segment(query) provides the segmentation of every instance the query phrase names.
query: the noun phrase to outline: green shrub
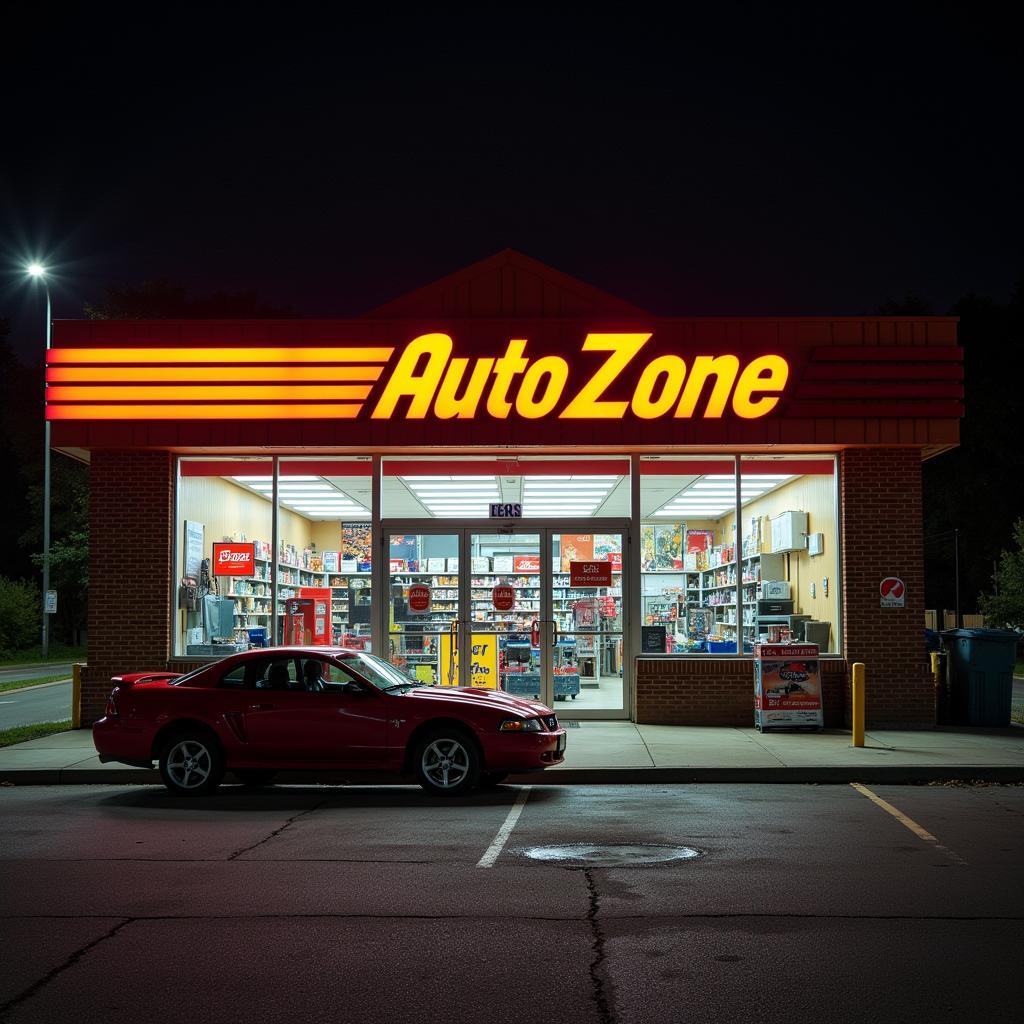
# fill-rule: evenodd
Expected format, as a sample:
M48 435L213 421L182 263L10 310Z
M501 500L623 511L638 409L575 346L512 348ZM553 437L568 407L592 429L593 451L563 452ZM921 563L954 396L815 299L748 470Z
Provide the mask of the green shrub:
M16 651L31 647L40 640L42 607L39 588L35 583L23 580L17 581L0 576L0 657L6 657Z

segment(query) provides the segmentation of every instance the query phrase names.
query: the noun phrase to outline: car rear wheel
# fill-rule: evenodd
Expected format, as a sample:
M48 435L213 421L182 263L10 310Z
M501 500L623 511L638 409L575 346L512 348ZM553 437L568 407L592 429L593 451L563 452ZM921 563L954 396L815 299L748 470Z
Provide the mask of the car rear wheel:
M457 729L433 731L417 743L414 760L418 782L428 794L442 796L453 796L465 794L475 787L480 777L480 756L473 741L464 733Z
M242 785L246 787L260 787L270 785L276 775L275 770L263 769L238 769L233 772Z
M224 775L224 759L219 744L209 735L197 730L177 734L168 740L164 745L159 758L159 770L164 784L171 793L182 796L197 796L212 793L219 785Z

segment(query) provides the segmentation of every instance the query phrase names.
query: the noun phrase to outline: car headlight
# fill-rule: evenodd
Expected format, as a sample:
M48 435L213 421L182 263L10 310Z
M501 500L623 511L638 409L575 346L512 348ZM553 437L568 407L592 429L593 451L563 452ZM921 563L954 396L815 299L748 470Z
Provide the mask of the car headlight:
M499 727L499 731L524 732L542 732L542 725L540 720L535 718L530 719L507 719L502 721Z

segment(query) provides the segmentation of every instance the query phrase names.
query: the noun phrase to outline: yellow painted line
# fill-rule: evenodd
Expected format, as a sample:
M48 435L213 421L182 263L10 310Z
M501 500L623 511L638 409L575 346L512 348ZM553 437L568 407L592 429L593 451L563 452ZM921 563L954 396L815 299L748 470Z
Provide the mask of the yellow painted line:
M895 818L905 827L923 841L930 843L957 864L966 866L967 862L957 854L941 843L930 833L920 825L873 792L867 787L858 783L850 783L853 788Z

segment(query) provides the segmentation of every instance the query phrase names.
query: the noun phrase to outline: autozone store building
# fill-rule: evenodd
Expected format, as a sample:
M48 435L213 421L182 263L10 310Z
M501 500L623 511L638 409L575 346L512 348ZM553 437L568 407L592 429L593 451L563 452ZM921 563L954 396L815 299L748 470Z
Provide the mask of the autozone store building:
M83 722L101 716L111 675L131 669L185 668L256 643L339 643L380 653L426 684L483 686L538 696L573 718L628 718L647 723L748 725L752 719L753 644L783 635L820 644L826 726L848 719L850 665L866 662L868 723L917 727L934 724L933 694L923 650L922 461L958 444L963 359L953 318L659 318L514 252L504 252L355 319L331 321L56 321L46 373L53 446L91 464L89 665L83 677Z

